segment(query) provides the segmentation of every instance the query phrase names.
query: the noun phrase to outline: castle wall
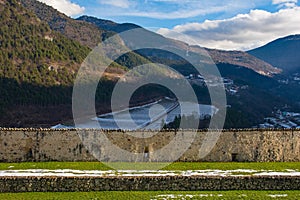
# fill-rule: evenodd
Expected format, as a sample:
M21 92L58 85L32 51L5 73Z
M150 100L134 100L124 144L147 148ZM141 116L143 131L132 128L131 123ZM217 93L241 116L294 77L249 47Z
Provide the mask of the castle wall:
M46 161L96 161L97 159L90 153L91 151L99 155L105 155L111 152L98 146L96 137L100 134L104 134L112 144L117 146L124 150L137 154L139 153L147 155L147 159L154 162L158 160L153 152L157 151L167 145L174 140L183 140L192 135L192 131L168 131L160 133L146 139L142 139L139 137L151 136L152 132L140 132L108 131L104 133L98 130L62 130L40 129L0 129L0 162L22 162L35 161L39 162ZM180 157L178 161L202 161L225 162L229 161L262 162L293 162L300 161L300 130L234 130L222 132L216 144L208 155L203 158L198 154L206 135L206 132L198 132L192 143L185 153ZM95 143L86 149L85 142ZM173 147L176 149L181 149L185 147L179 145ZM118 161L109 157L107 161ZM169 152L171 158L173 152ZM166 157L164 161L168 161L168 157ZM79 137L84 138L83 142Z
M194 176L179 176L167 177L163 176L159 177L119 177L114 177L37 177L0 177L0 192L79 192L102 191L200 191L207 190L211 191L246 190L277 190L281 191L290 190L300 190L300 177L282 177L278 176L272 177L257 176L233 177Z

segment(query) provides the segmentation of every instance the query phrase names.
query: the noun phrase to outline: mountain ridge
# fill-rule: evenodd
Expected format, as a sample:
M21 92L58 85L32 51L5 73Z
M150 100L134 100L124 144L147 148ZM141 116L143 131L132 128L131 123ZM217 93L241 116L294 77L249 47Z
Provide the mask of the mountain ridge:
M102 31L96 27L89 23L84 22L73 19L58 11L52 7L44 3L34 0L22 0L21 3L25 8L35 13L37 17L43 21L46 21L52 30L58 31L66 36L70 39L73 39L79 42L83 45L90 47L91 49L95 47L102 39L102 35L108 33L103 31Z
M0 88L2 96L0 100L0 110L5 108L5 113L1 111L0 126L25 127L23 126L48 127L72 119L71 102L73 81L76 76L76 72L85 58L95 45L112 35L117 33L111 30L119 31L130 30L138 25L127 24L119 25L114 22L104 20L106 29L98 27L91 22L86 22L69 18L51 7L34 0L0 0L0 4L4 2L7 6L0 7L1 23L0 32L6 34L0 35L0 55L5 57L0 64L0 83L4 86ZM183 42L169 39L140 27L144 36L136 39L143 40L143 39L154 40L160 44L169 44L178 48L185 54L188 49L190 53L202 57L204 51L208 52L215 62L224 77L231 78L237 83L233 86L240 88L244 87L238 95L227 93L228 99L228 104L233 106L229 110L229 117L232 125L228 128L250 127L256 124L271 112L274 107L290 103L290 96L286 97L285 93L279 93L283 85L279 83L272 76L279 70L264 62L244 52L235 51L235 52L207 49L196 46L191 46ZM150 62L154 63L158 62L182 71L188 76L191 72L187 62L167 52L147 50L148 51L135 51L118 58L115 64L121 71L119 75L124 73L132 67ZM103 93L98 94L95 98L100 106L98 113L109 112L110 92L113 88L114 82L110 80L104 80L102 88ZM141 91L138 99L142 104L146 97L155 99L162 93L154 92L148 87L146 91ZM203 92L205 87L193 85L200 99L205 99ZM123 44L122 38L117 38L116 42L122 48L130 48L129 44ZM255 102L266 102L258 107ZM11 31L6 27L14 27ZM203 63L207 66L212 63ZM242 116L245 120L239 120ZM4 14L9 12L13 15ZM153 96L144 95L149 93ZM110 23L114 27L109 27Z
M271 65L245 52L239 51L229 51L219 50L215 49L203 48L199 46L191 46L181 41L172 39L166 38L154 32L149 31L145 29L140 31L143 33L143 38L152 38L158 41L161 40L165 43L167 43L183 49L188 49L192 52L197 53L204 51L208 52L216 64L222 63L226 63L235 65L239 65L253 70L263 75L270 76L281 73L281 69L275 68ZM126 31L137 28L144 29L137 25L127 23L121 24L107 20L100 19L93 17L85 16L81 16L76 20L85 21L91 23L95 25L99 28L108 31L113 31L117 33L122 33L120 32Z
M272 65L277 67L283 70L284 73L291 73L299 71L300 67L300 57L298 51L299 53L300 45L300 34L295 34L297 35L292 35L277 39L261 47L248 51L248 53L263 60L272 64Z
M97 26L97 27L107 31L112 31L118 33L122 33L120 32L126 31L137 28L142 28L142 27L132 23L124 23L120 24L112 21L110 20L99 19L99 18L98 18L85 15L79 17L75 20L88 22Z

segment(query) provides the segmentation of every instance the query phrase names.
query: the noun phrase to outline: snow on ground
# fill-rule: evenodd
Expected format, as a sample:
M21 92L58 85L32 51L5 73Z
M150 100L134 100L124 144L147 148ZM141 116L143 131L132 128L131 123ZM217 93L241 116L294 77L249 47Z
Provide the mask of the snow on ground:
M164 200L179 199L183 200L197 198L209 197L213 197L217 199L219 199L216 197L223 197L223 195L221 194L193 194L195 195L188 194L182 195L184 194L163 194L161 195L157 195L151 198L151 200ZM289 196L286 194L269 194L268 197L275 198L284 198ZM247 195L243 194L238 196L239 198L243 198L247 197Z
M16 177L37 176L37 177L46 176L69 177L113 177L117 176L128 177L141 177L145 176L149 177L168 176L219 176L223 177L230 176L300 176L300 171L288 170L280 172L259 170L261 171L248 169L226 170L199 170L177 171L168 171L162 170L158 171L150 170L139 171L135 170L117 170L119 171L113 170L106 171L92 170L73 170L69 169L53 170L38 169L20 170L12 170L11 168L8 170L4 170L0 171L0 177L8 177L12 176Z
M268 194L270 195L266 195L272 198L279 198L284 197L288 197L288 195L286 194Z
M300 176L300 172L296 172L297 171L293 172L263 172L255 174L253 175L262 176Z
M191 199L195 197L221 197L224 195L220 194L216 195L212 194L198 194L194 195L188 194L184 195L180 194L166 194L164 195L158 195L151 198L151 200L163 200L176 199L180 199L184 200L187 199Z

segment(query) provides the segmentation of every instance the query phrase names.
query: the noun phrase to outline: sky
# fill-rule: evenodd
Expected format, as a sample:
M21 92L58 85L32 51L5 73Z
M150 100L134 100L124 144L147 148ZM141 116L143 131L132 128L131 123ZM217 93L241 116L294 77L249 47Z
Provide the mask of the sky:
M204 47L228 50L249 50L261 46L278 38L295 34L300 34L300 2L297 0L38 0L51 6L71 17L75 18L81 15L88 15L121 23L129 22L134 23L168 37L181 40Z

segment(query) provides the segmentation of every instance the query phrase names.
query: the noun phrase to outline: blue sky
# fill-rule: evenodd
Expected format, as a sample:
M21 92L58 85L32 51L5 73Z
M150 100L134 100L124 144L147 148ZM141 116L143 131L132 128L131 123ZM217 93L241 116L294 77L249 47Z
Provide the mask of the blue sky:
M253 9L261 9L274 12L280 8L279 6L272 3L272 0L225 0L221 1L211 0L110 0L72 0L70 1L84 7L84 12L72 16L75 17L83 14L95 16L99 18L109 19L121 23L126 22L130 22L138 24L144 27L150 27L171 28L177 25L192 22L202 22L207 19L213 20L216 19L222 19L229 18L242 13L247 13Z
M225 0L221 1L211 0L110 0L38 0L50 5L74 18L81 15L90 15L100 18L112 20L120 23L129 22L137 24L155 31L166 36L180 39L180 34L184 34L190 36L194 43L204 46L213 48L230 49L249 49L259 46L279 37L291 34L300 33L300 3L296 0ZM243 37L235 32L242 32L245 32L247 37ZM278 27L274 27L274 23L278 25ZM280 25L283 30L279 30ZM174 32L179 33L177 36Z

